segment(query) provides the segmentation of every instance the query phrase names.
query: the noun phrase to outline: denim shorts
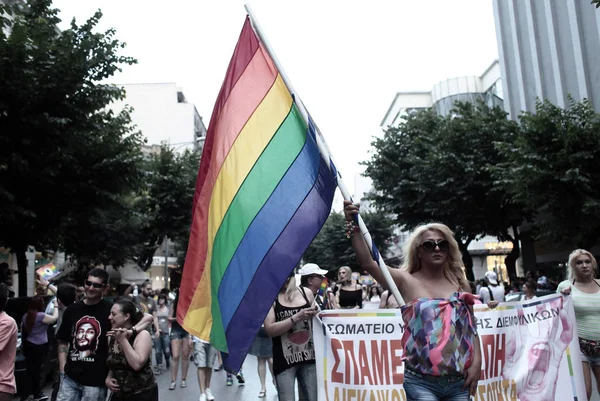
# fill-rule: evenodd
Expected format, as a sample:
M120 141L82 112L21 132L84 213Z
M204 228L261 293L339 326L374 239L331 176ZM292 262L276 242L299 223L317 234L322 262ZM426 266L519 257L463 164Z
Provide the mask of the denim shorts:
M404 383L404 388L406 395L408 401L438 401L443 399L445 401L469 401L470 397L468 388L464 390L462 388L464 384L464 379L455 377L449 379L443 376L437 377L420 375L405 368Z
M189 338L189 333L188 333L183 329L177 328L171 330L170 339L173 340L181 340Z
M596 366L600 366L600 356L588 356L586 355L582 352L580 352L582 362L586 362L590 364L590 366L594 367Z

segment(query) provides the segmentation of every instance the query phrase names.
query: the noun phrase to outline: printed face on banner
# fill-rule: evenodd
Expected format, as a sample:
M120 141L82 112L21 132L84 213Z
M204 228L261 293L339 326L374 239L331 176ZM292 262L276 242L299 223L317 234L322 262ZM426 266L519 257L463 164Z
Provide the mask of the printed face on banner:
M499 399L529 401L548 401L576 399L581 391L582 381L581 363L579 357L579 349L574 332L574 313L568 297L564 303L561 296L552 295L531 301L504 304L496 310L488 310L486 306L479 306L475 308L482 351L482 374L475 399L483 401ZM569 369L570 364L574 369Z

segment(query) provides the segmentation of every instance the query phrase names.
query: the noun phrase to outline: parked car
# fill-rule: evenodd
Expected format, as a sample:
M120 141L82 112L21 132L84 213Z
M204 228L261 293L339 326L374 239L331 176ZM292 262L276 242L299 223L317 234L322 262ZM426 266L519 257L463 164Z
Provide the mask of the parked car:
M21 348L21 323L22 317L26 314L29 301L32 297L19 297L17 298L9 298L5 312L12 317L17 323L19 329L17 345L17 352L15 362L15 377L17 385L17 394L21 394L22 390L28 385L26 373L25 358ZM43 363L42 377L44 378L44 384L49 380L51 380L53 375L58 369L57 342L55 336L55 324L48 327L48 338L49 344L48 353L46 359ZM44 296L45 307L47 307L53 298L52 296Z

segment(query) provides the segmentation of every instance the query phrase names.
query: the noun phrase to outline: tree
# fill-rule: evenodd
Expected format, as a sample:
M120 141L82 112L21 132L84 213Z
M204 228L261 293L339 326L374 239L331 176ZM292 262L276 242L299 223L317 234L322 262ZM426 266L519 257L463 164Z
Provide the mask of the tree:
M146 176L147 186L140 207L140 212L144 215L145 223L141 235L143 244L139 254L138 265L147 270L151 265L155 251L162 243L166 236L186 250L192 218L192 208L196 179L199 167L200 156L198 152L187 150L182 153L178 153L164 146L160 154L152 156L146 165Z
M600 0L592 0L591 4L595 4L596 8L600 8Z
M457 102L449 116L439 116L432 108L407 115L399 126L389 128L382 138L376 138L372 144L374 151L372 158L366 162L366 175L373 179L374 192L370 195L376 206L397 217L397 222L404 230L411 230L422 223L439 221L449 226L453 230L462 253L468 279L473 280L472 261L467 249L471 241L488 234L513 242L517 258L519 253L518 239L511 235L510 228L517 227L523 219L522 208L494 185L489 168L502 161L501 156L494 146L494 141L509 141L518 129L517 124L507 119L507 115L500 107L491 108L482 103L477 104ZM512 266L507 265L511 274L515 273L514 261Z
M132 260L139 254L142 241L141 232L146 221L144 217L138 210L139 197L130 195L117 197L110 208L92 208L81 214L70 213L68 217L63 220L62 229L63 234L62 248L76 263L80 270L100 265L118 267L123 266L128 260Z
M553 244L571 244L588 249L600 240L600 162L600 114L595 112L590 101L575 102L571 99L567 109L560 108L547 101L537 101L535 113L523 113L520 117L521 130L514 141L499 144L499 148L506 160L495 172L496 178L506 191L514 195L515 199L536 212L533 224L537 237L548 241Z
M333 213L330 214L323 227L303 255L303 261L316 263L322 268L326 270L334 270L342 266L348 266L355 270L359 270L359 266L353 249L350 241L346 236L344 229L344 223L345 219L343 213ZM386 253L390 246L394 235L393 232L394 225L393 220L384 213L380 212L362 212L361 215L379 251L382 255Z
M133 132L127 109L116 115L106 107L113 101L124 97L124 91L114 86L100 83L118 71L121 65L135 63L134 59L118 55L124 44L116 39L114 30L99 33L93 32L101 17L99 11L81 26L73 19L69 29L61 31L56 27L60 21L49 0L30 0L25 4L18 2L0 7L0 130L0 222L3 228L0 242L16 254L19 268L19 295L25 295L27 286L25 253L29 246L44 249L60 247L65 237L61 231L72 227L83 219L114 207L136 186L139 179L141 135Z

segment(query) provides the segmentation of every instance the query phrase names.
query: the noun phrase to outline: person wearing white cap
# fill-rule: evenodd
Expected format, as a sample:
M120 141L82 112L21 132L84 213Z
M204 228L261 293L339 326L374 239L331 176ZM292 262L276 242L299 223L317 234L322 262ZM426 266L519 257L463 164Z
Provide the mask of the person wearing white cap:
M489 286L486 286L481 287L479 294L481 302L485 304L489 304L491 302L497 303L500 302L504 302L505 288L501 285L499 285L496 273L492 271L487 271L485 274L485 278ZM494 304L489 306L495 306Z
M320 268L317 264L311 263L306 263L298 272L301 277L301 286L306 288L310 290L315 297L315 301L320 309L324 309L323 295L324 297L327 294L318 294L319 290L327 272L327 271Z

